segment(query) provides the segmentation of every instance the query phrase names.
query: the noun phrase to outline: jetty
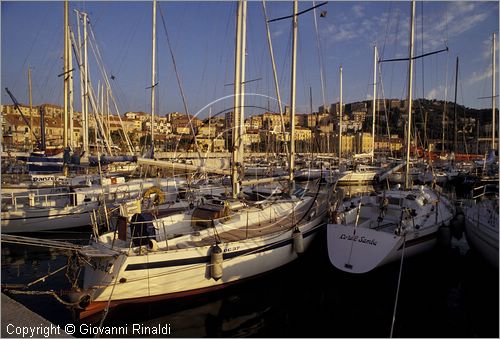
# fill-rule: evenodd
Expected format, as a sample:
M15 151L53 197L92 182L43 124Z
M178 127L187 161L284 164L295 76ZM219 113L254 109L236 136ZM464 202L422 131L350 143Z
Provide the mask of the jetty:
M73 336L67 334L61 326L52 323L8 296L2 293L1 296L1 330L0 337L5 338L20 338L24 337L41 338L45 337L58 338L73 338Z

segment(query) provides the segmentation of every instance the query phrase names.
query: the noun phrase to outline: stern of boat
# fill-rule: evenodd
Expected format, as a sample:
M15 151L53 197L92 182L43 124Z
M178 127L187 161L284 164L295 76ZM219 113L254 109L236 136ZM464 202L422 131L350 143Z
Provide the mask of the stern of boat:
M378 231L374 229L348 226L340 224L328 224L327 229L327 241L328 253L330 261L337 269L351 273L366 273L385 263L393 260L397 254L397 252L402 243L402 238L395 234L387 232Z

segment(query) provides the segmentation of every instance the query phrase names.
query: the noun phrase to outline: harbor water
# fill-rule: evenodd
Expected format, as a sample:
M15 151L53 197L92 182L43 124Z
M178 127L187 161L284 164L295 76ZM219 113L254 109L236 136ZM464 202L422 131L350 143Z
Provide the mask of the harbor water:
M74 324L76 337L232 337L237 336L272 337L388 337L393 326L393 337L499 337L499 288L498 271L488 266L479 255L468 248L465 238L453 239L451 249L438 248L424 255L404 260L402 267L398 301L394 312L400 265L395 263L362 275L352 275L336 270L329 262L326 247L325 229L316 238L310 250L293 263L269 273L209 294L182 299L120 306L110 310L100 327L101 316L81 322L74 321L70 310L49 295L10 295L17 301L62 328L68 324ZM2 244L2 283L28 283L55 271L66 263L66 256L58 251L10 244ZM58 290L68 287L64 270L32 286L29 290ZM46 234L47 238L78 239L83 243L91 236L87 233Z

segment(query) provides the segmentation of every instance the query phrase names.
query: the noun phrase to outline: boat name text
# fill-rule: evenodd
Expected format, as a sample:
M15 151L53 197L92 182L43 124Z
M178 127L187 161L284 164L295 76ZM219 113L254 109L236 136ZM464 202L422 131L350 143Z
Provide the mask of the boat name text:
M369 239L363 236L351 235L341 234L339 238L339 239L346 240L363 243L375 246L377 245L377 241L374 239Z
M236 251L240 248L239 246L235 246L233 247L228 247L223 250L224 253Z

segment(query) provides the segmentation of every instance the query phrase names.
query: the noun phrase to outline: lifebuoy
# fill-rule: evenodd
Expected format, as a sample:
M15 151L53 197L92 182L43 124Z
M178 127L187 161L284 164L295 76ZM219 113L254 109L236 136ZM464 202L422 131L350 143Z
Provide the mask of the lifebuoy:
M157 186L153 186L146 190L143 195L143 199L145 200L150 199L151 195L155 194L154 198L153 203L155 205L159 205L164 204L166 200L164 192Z

